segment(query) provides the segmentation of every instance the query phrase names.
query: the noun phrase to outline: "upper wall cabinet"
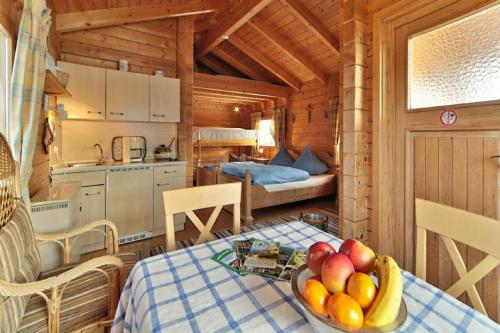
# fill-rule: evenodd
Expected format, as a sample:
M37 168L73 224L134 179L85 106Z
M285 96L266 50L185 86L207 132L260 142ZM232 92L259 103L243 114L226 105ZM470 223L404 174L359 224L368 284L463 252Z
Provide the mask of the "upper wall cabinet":
M106 69L106 119L120 121L149 121L149 76L144 74L125 72Z
M105 69L64 62L58 62L58 66L64 71L70 74L67 89L73 96L69 97L58 96L58 103L63 103L68 114L68 118L73 119L86 119L105 120L105 88L106 76Z
M180 80L175 78L168 78L160 76L149 76L150 84L150 88L149 93L150 103L149 120L153 122L180 122Z

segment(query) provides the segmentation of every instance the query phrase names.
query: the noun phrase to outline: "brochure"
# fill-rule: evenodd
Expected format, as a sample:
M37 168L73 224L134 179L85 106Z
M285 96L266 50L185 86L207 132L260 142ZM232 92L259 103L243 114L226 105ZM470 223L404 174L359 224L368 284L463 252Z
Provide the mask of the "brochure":
M279 252L279 244L273 241L259 240L253 240L251 247L246 258L245 259L243 267L246 269L249 268L255 268L274 269L277 263Z
M218 253L211 258L213 260L232 271L236 272L241 275L243 276L248 274L248 273L244 271L240 271L240 265L235 252L233 249L226 249L223 251Z

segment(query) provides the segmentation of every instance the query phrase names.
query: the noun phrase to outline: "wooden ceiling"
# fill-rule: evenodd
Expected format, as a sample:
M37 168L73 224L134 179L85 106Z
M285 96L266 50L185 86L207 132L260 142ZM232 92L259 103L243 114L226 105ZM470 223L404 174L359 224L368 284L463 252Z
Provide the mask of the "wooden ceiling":
M150 0L47 0L56 15L55 27L59 42L60 59L93 65L97 62L104 67L115 67L118 59L127 59L134 71L149 73L160 68L170 75L175 75L175 43L176 29L174 17L182 15L195 15L195 55L197 71L204 73L225 75L284 85L299 90L303 82L316 80L326 84L327 76L339 71L340 0L172 0L166 1Z

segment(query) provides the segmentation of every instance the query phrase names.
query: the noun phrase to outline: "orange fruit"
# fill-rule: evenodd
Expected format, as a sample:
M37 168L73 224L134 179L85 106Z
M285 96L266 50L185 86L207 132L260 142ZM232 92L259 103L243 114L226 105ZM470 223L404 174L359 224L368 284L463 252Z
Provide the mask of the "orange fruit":
M318 313L327 316L328 314L326 310L327 301L330 296L330 294L326 288L316 277L312 277L307 280L304 284L301 291L302 295L311 307Z
M351 329L357 329L362 327L364 319L363 313L360 305L355 299L348 295L344 293L336 293L329 298L327 305L327 311L330 317L336 321L346 326Z
M361 272L356 272L351 275L348 280L347 285L346 291L348 295L355 299L360 305L362 309L367 309L372 303L375 298L377 291L375 284L369 275Z

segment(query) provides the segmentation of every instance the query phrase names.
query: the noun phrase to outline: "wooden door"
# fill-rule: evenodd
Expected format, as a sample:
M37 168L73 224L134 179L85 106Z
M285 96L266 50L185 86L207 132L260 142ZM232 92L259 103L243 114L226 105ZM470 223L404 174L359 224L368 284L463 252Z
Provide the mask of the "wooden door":
M144 74L126 72L107 69L106 72L106 119L120 121L149 121L149 76Z
M145 232L151 232L153 228L153 172L151 168L140 168L138 169L114 170L107 173L106 178L106 218L116 224L120 238L129 235Z
M410 36L426 31L477 9L478 3L459 1L442 9L430 16L425 16L395 29L395 76L396 91L395 106L396 115L395 126L395 197L399 198L396 204L396 220L405 221L398 226L399 232L404 238L400 245L402 249L399 260L407 269L414 270L415 223L414 216L414 198L421 198L437 202L494 218L500 219L499 201L500 187L500 164L496 156L500 155L500 101L422 108L410 110L408 106L408 43ZM429 234L427 244L427 280L441 289L446 289L459 278L442 243L435 235ZM498 320L499 310L499 269L477 284L480 295L491 318ZM462 245L460 249L466 260L466 265L470 271L485 255L479 251ZM442 122L442 112L451 108L458 116L456 123L451 126L445 126ZM469 302L463 294L460 299ZM474 226L470 225L470 232L474 232Z
M98 185L96 186L88 186L82 188L81 219L81 224L84 225L94 221L105 219L105 185ZM98 250L104 248L104 240L105 242L104 234L96 232L92 232L80 236L79 241L82 253L86 253ZM100 229L104 232L104 226Z
M70 119L80 119L105 120L105 69L64 62L58 62L59 67L70 75L68 83L67 89L72 95L72 97L58 96L58 103L63 103Z
M175 78L169 78L158 76L150 76L150 121L155 122L180 122L180 80Z

